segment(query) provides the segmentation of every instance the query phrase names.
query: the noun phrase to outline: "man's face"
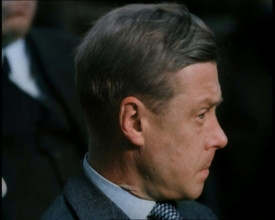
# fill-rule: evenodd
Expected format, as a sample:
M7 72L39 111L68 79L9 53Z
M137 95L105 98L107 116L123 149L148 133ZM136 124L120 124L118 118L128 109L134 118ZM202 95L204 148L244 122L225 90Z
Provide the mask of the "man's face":
M21 37L23 37L29 29L36 9L36 1L17 1L5 0L7 1L2 1L2 40L4 40L4 42L9 42Z
M223 147L227 144L227 139L216 118L215 109L222 100L220 86L218 80L217 68L215 63L210 62L206 63L200 63L188 66L176 73L174 83L176 94L174 98L169 102L164 114L156 115L152 113L148 110L148 120L145 129L145 144L140 152L142 160L139 166L139 170L142 174L144 180L143 189L149 197L157 200L176 199L195 199L201 194L205 181L209 173L209 168L213 159L216 150Z

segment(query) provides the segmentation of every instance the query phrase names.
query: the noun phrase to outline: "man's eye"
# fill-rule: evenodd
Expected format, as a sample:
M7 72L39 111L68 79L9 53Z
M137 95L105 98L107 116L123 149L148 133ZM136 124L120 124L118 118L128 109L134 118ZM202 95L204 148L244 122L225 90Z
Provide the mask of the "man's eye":
M205 113L201 114L197 116L201 119L204 119L205 115Z

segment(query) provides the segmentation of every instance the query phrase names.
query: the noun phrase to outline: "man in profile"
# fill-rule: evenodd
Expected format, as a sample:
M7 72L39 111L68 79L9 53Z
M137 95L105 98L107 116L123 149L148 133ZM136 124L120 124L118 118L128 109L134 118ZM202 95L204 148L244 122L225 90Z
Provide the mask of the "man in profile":
M217 73L217 49L213 34L204 23L183 5L163 3L164 4L132 4L112 11L101 18L89 32L78 49L75 60L77 75L76 82L78 95L88 124L90 136L89 151L83 161L84 174L70 180L65 187L63 192L53 203L42 219L202 219L212 219L216 217L207 207L192 200L200 196L216 150L226 146L227 139L216 118L215 109L223 101Z

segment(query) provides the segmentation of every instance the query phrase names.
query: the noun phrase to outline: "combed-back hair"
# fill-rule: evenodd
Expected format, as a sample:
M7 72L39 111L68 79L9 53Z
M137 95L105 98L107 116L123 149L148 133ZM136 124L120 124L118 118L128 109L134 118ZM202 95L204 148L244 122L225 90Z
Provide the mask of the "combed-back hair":
M88 33L81 44L78 48L75 60L76 68L76 85L79 99L89 123L96 129L102 128L102 132L110 132L113 127L113 123L117 123L120 103L126 96L134 96L140 99L153 113L158 114L165 108L165 104L174 96L172 77L174 73L189 65L201 62L217 61L217 50L214 35L201 19L190 13L186 6L173 3L163 3L161 4L135 4L129 5L113 10L98 20Z

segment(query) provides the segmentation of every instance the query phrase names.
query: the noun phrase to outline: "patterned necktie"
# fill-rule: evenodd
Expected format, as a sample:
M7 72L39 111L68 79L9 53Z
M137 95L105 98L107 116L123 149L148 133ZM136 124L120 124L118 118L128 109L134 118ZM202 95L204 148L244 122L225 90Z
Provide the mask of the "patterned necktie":
M153 220L177 220L181 219L181 217L179 213L176 209L174 204L170 203L163 203L157 202L151 211L148 216L148 219Z

